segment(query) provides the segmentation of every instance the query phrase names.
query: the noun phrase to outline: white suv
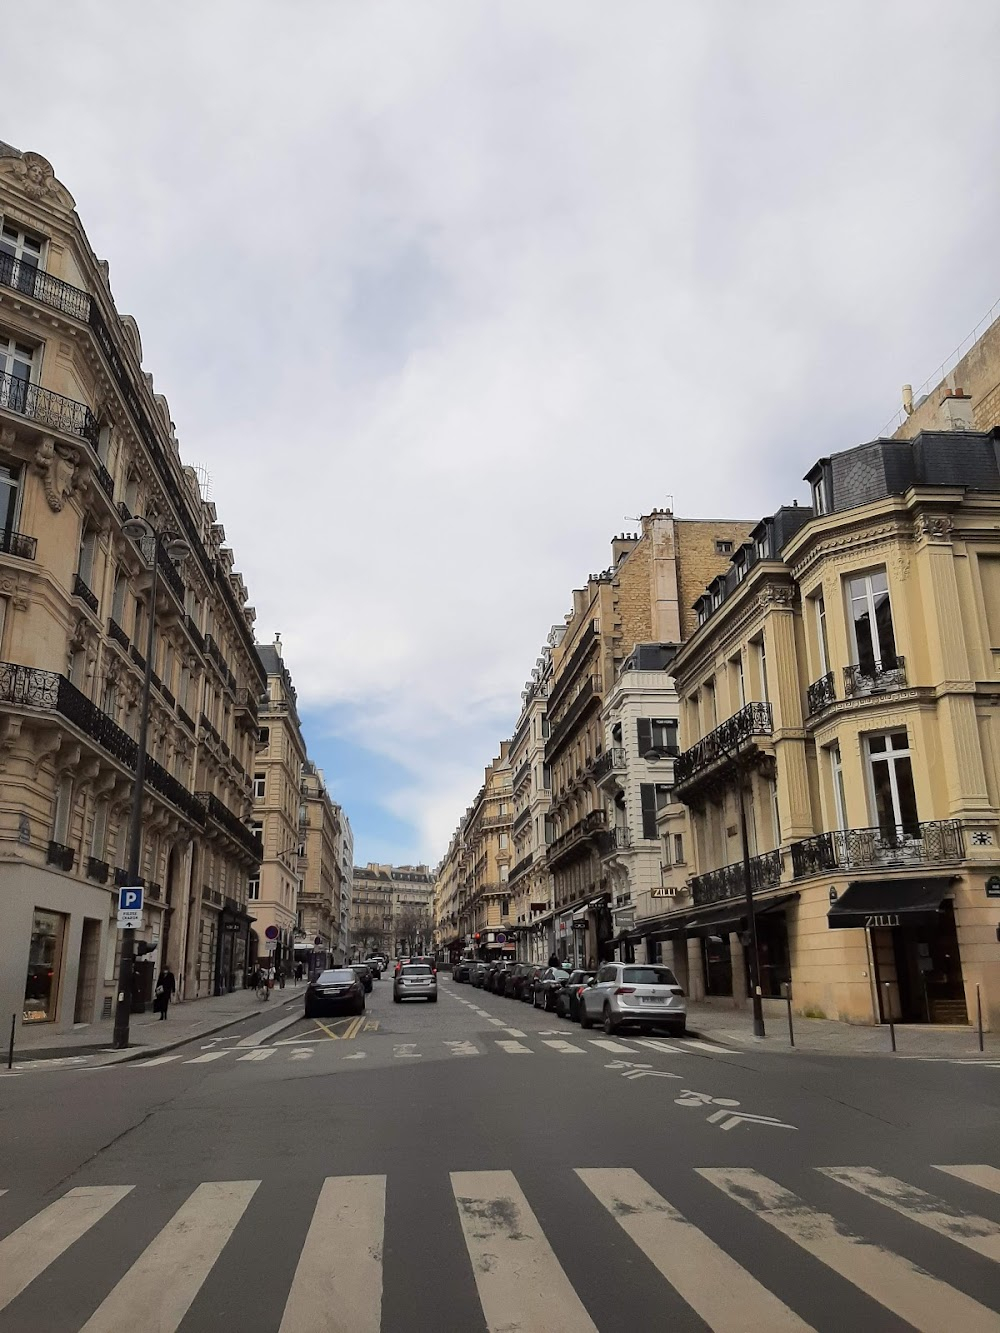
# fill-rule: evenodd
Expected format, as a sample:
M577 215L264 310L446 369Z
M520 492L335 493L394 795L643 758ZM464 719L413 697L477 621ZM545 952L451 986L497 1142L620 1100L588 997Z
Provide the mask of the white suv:
M596 1023L602 1023L606 1033L611 1034L625 1025L632 1025L647 1031L665 1027L672 1035L683 1036L686 1029L686 1002L683 991L671 970L661 964L605 963L600 967L593 982L582 991L579 998L580 1025L587 1030Z

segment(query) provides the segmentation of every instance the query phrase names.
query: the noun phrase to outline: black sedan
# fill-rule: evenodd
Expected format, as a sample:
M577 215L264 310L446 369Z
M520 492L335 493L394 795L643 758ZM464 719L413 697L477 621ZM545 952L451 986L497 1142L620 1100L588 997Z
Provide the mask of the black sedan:
M557 997L563 987L563 983L569 980L569 973L562 968L548 967L542 973L535 983L532 999L533 1007L540 1007L546 1012L555 1012Z
M351 969L356 975L359 981L362 983L365 993L370 993L373 988L373 975L369 965L362 963L351 964Z
M555 1012L561 1017L578 1021L579 1015L579 997L580 993L596 975L594 971L574 970L555 994Z
M365 986L352 967L325 970L309 983L305 994L304 1009L306 1018L344 1013L359 1014L365 1011Z

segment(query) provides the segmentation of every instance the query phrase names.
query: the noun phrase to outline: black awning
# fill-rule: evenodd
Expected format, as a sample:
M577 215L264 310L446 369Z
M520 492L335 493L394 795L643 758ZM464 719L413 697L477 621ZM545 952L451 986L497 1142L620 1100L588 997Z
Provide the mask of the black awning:
M864 929L913 925L932 925L939 921L941 903L950 891L952 877L932 879L904 879L859 881L850 883L828 912L829 928L859 928Z
M685 923L687 931L698 935L735 932L748 928L748 916L745 899L738 899L690 915ZM754 913L755 919L777 910L782 910L791 901L799 898L798 890L763 900L754 899Z

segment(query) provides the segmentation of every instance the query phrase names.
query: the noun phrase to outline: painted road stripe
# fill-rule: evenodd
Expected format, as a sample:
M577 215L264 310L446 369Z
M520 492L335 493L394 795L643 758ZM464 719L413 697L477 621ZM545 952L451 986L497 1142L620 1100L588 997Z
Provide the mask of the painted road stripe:
M687 1040L681 1039L683 1046L695 1049L708 1051L713 1054L729 1054L733 1053L729 1048L716 1044L694 1039Z
M220 1050L218 1051L212 1051L184 1062L185 1064L196 1063L205 1063L220 1059L230 1053L229 1050Z
M492 1333L514 1329L543 1330L547 1333L596 1333L596 1329L548 1243L512 1172L500 1170L451 1173L452 1186L487 1328Z
M240 1047L254 1047L260 1045L271 1037L302 1020L303 1014L299 1011L243 1038L236 1044Z
M624 1053L635 1054L633 1047L615 1041L605 1038L603 1039L589 1039L591 1045L616 1053Z
M993 1192L1000 1193L1000 1168L988 1165L938 1165L934 1169L947 1173L957 1178Z
M449 1050L452 1055L459 1056L473 1056L478 1055L482 1052L470 1041L445 1041L444 1044Z
M135 1067L144 1068L160 1065L172 1062L180 1058L180 1053L167 1055L137 1062Z
M566 1040L548 1039L543 1039L542 1044L562 1053L573 1054L586 1054L582 1047L577 1046Z
M674 1053L685 1053L678 1047L654 1039L636 1038L634 1039L635 1044L654 1050L663 1051Z
M290 1058L293 1060L306 1060L310 1058L314 1055L314 1049L310 1047L305 1049L290 1052Z
M29 1220L0 1242L0 1310L6 1307L25 1287L107 1213L112 1207L132 1190L133 1186L76 1187Z
M715 1333L744 1333L748 1329L765 1329L779 1333L806 1333L811 1327L746 1271L733 1258L682 1215L632 1169L576 1169L577 1175L664 1277Z
M279 1333L379 1333L381 1322L382 1284L382 1259L385 1213L385 1176L353 1176L325 1179L318 1199L286 1303Z
M523 1053L530 1054L534 1053L529 1047L518 1041L514 1040L508 1040L496 1039L496 1045L509 1054L519 1054Z
M253 1050L237 1057L238 1061L253 1061L258 1062L266 1059L276 1053L276 1049L274 1046Z
M819 1168L823 1174L920 1224L969 1248L995 1262L1000 1261L1000 1225L976 1215L963 1212L935 1196L872 1168Z
M917 1267L909 1261L855 1235L829 1215L815 1209L767 1177L751 1169L700 1168L698 1173L730 1197L872 1298L923 1333L939 1333L945 1329L961 1329L963 1333L996 1333L998 1316L968 1296Z
M156 1329L158 1333L170 1333L177 1329L260 1184L259 1180L201 1183L147 1247L83 1327L80 1333L120 1333L124 1329Z
M525 1036L525 1032L516 1028L507 1026L504 1030L507 1032L510 1037L518 1038L522 1038Z

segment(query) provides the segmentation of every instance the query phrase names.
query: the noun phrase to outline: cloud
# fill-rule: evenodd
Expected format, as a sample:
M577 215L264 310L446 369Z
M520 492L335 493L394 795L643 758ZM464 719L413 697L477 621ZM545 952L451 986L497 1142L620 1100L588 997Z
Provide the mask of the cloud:
M358 799L383 808L392 837L372 817L357 837L361 860L400 850L398 819L412 828L411 858L436 859L516 715L519 691L550 624L561 619L573 588L608 561L608 538L632 516L673 498L678 514L756 517L800 491L798 479L816 457L874 434L894 409L902 381L919 382L992 302L999 289L995 243L997 117L991 63L1000 16L982 4L603 3L598 0L369 0L364 5L303 0L280 11L257 1L142 6L50 4L45 99L37 97L37 68L13 47L0 57L8 119L0 136L48 156L73 193L96 250L109 259L118 305L139 319L147 367L169 399L186 460L209 466L221 515L258 609L262 638L279 628L322 762L330 733L383 759L376 793L357 767Z

